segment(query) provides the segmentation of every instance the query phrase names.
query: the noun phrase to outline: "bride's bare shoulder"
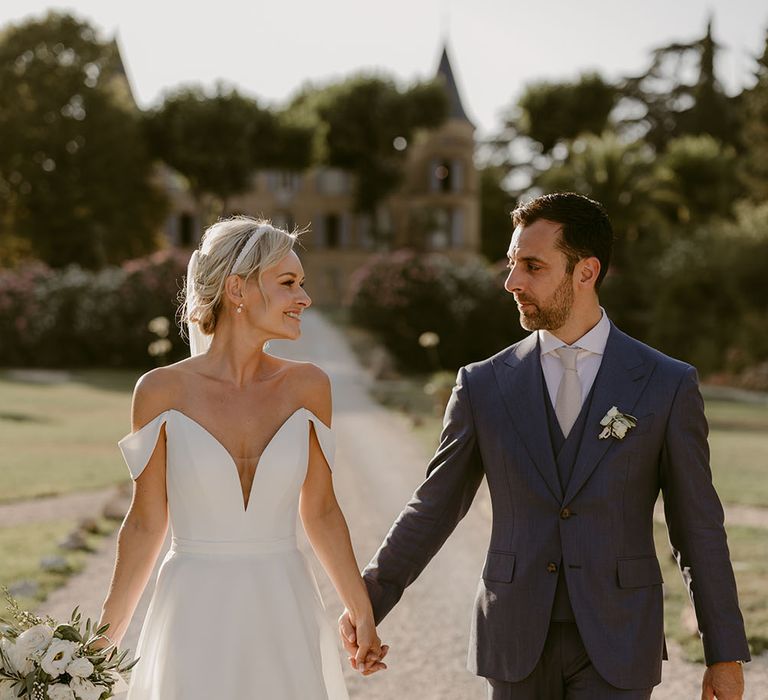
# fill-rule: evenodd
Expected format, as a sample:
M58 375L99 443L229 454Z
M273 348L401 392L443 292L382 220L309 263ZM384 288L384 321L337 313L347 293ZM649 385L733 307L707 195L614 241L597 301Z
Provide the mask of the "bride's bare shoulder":
M331 387L330 379L324 370L310 362L287 361L286 370L289 374L291 389L299 396L299 403L308 409L324 422L329 425L331 421L332 408Z
M183 394L191 372L193 368L189 366L192 358L170 365L156 368L146 373L139 378L134 389L132 407L132 422L134 430L140 427L165 411L175 407Z

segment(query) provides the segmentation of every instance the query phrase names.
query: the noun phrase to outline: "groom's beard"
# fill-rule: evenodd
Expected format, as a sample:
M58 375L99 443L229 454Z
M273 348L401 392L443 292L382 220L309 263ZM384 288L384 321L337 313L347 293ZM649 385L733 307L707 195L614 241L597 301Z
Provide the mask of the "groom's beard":
M554 331L562 327L570 316L574 298L571 276L566 274L556 289L545 303L540 304L534 299L519 294L516 300L534 305L520 310L520 324L527 331L544 330Z

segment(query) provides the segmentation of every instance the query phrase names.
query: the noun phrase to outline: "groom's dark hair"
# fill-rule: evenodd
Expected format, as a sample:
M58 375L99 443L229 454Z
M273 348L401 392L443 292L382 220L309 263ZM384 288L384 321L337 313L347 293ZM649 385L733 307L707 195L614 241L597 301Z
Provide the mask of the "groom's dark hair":
M599 203L584 196L570 192L543 195L517 207L512 213L513 226L528 226L541 219L561 224L562 228L558 248L567 256L567 273L572 273L578 260L588 257L595 257L599 260L601 269L595 284L595 290L599 288L608 270L614 236L612 226L603 206Z

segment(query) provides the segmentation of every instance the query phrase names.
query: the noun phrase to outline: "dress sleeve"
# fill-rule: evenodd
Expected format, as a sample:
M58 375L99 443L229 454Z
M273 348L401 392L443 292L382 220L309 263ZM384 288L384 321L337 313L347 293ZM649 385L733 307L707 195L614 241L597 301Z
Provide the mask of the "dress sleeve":
M144 470L155 449L161 428L167 419L168 411L165 411L137 431L126 436L118 442L118 446L134 480L138 478Z
M329 467L333 472L335 455L335 438L332 430L311 412L307 408L307 413L310 423L314 426L318 441Z

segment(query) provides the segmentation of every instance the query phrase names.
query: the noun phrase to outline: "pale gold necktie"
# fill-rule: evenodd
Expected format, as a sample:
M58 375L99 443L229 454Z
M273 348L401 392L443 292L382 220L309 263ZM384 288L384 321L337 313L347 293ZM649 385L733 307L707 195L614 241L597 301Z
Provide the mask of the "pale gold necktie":
M564 371L556 396L555 413L564 436L567 438L580 412L582 403L582 389L576 366L577 355L580 348L570 347L562 347L554 351L562 362Z

